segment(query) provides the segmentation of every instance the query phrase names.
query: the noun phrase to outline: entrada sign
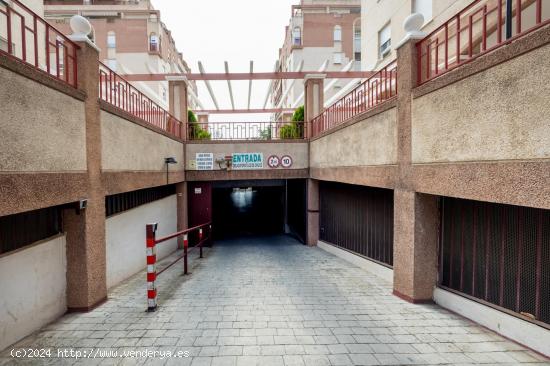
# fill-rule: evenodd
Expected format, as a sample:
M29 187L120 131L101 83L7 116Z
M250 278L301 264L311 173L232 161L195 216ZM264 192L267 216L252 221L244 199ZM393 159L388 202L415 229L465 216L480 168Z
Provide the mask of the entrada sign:
M263 167L263 153L232 153L232 168L235 170L260 169L264 168Z

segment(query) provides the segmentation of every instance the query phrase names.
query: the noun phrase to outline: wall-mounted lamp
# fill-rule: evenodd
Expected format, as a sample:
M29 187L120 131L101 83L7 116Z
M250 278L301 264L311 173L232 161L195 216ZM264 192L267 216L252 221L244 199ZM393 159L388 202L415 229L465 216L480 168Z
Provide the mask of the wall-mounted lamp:
M172 164L177 164L177 162L175 158L173 157L167 157L166 159L165 157L166 173L166 177L167 183L165 184L169 184L169 165Z

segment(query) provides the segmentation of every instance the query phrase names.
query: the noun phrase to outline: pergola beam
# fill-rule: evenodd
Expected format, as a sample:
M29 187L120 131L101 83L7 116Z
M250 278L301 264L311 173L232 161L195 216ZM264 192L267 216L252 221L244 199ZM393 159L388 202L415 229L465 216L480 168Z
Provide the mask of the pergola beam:
M235 109L235 105L234 100L232 88L230 79L227 79L228 88L231 102L232 108L233 109ZM225 67L225 71L228 76L229 74L229 69L228 62L226 61L224 61Z
M209 93L214 104L217 110L218 108L219 110L219 106L218 104L214 93L212 89L209 81L205 79L204 81L207 87ZM201 61L198 61L198 65L201 75L205 75L204 69Z
M260 109L223 109L203 110L196 110L195 112L199 113L218 114L256 114L263 113L270 114L274 113L293 112L295 109L283 108L264 108Z
M247 108L250 109L251 100L252 86L253 79L252 78L249 80L248 97L248 101ZM254 63L251 59L250 64L250 73L252 76L253 72L253 67Z
M264 109L266 108L269 101L269 97L271 96L274 82L274 80L271 80L268 88L264 103L263 107ZM280 63L278 59L275 63L274 70L275 73L278 70Z
M196 73L180 74L182 73L156 74L133 74L123 76L129 81L160 81L164 80L168 77L179 77L184 76L191 81L240 80L279 80L304 79L309 74L320 74L316 71L301 71L297 72L267 72L245 73ZM371 71L328 71L322 73L326 79L345 79L368 78L375 74Z

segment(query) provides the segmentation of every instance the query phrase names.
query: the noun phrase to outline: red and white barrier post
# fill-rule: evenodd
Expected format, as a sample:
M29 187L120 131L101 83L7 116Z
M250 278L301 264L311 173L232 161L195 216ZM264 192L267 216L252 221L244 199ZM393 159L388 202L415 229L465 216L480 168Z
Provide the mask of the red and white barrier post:
M156 231L158 226L155 222L154 224L146 224L146 244L147 266L147 306L148 304L147 312L154 312L157 307L157 290L155 285L156 275L157 277L156 268Z
M203 230L201 227L199 230L199 242L200 258L203 258L203 248L202 244L203 234Z
M184 273L185 275L188 274L188 260L187 256L188 250L188 235L186 232L183 237L184 249Z

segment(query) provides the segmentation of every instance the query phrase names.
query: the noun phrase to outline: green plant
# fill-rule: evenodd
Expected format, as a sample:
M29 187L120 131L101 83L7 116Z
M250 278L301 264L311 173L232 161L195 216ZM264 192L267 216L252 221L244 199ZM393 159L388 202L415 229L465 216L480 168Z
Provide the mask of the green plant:
M261 140L262 139L267 140L271 140L272 138L272 128L271 123L269 126L259 132Z
M291 121L296 122L303 122L304 120L304 112L305 110L303 105L299 107L294 111Z
M188 110L188 122L190 123L194 122L198 122L198 120L195 114L192 110Z
M192 110L188 110L188 122L190 133L190 138L194 140L207 140L211 139L211 133L204 129L199 125L198 120L195 114Z
M300 106L295 110L293 115L291 119L291 123L281 127L279 133L281 139L298 139L303 138L303 129L302 129L304 118L304 106Z

